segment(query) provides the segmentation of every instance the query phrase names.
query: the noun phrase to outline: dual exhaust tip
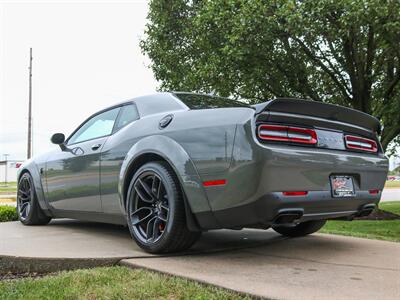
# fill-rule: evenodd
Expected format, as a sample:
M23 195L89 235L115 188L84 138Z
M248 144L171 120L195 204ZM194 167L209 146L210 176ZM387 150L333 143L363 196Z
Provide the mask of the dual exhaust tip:
M302 218L303 214L303 210L284 210L280 212L279 212L277 216L274 218L273 225L294 225ZM359 211L353 216L356 217L364 217L369 215L375 210L376 206L376 204L367 204L363 206L359 209Z
M369 215L375 210L376 206L375 204L369 204L362 206L358 213L357 212L356 217L364 217Z
M286 210L278 213L273 222L274 225L279 225L294 224L299 220L301 219L303 215L303 211L301 210Z

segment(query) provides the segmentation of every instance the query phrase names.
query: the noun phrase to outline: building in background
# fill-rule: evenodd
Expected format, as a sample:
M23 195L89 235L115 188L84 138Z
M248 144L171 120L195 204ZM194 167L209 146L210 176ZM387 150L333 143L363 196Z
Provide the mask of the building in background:
M17 179L17 173L18 169L21 165L23 162L23 160L4 160L0 161L0 185L2 185L7 182L15 182Z

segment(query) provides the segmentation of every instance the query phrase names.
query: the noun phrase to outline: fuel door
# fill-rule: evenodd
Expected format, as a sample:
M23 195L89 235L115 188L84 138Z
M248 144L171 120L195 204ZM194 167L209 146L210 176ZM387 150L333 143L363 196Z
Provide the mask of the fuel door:
M159 129L163 129L167 127L171 122L173 120L173 116L174 115L170 114L162 118L159 122Z

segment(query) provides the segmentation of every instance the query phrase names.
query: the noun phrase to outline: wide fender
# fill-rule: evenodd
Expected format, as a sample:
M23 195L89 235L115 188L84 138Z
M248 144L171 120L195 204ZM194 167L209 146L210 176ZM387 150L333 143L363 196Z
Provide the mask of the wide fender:
M43 187L41 178L40 169L38 165L36 164L34 160L30 159L30 160L24 162L21 166L18 171L17 177L17 181L18 183L21 177L24 173L28 172L31 174L38 202L40 207L44 212L47 216L51 216L50 212L50 208L45 198L44 187Z
M125 209L126 195L124 195L130 180L126 180L128 176L132 175L131 171L137 161L144 155L155 154L161 157L170 164L177 176L184 192L191 211L194 214L202 212L209 212L211 209L199 175L191 159L183 147L174 140L166 136L156 135L144 138L133 145L126 155L121 168L119 178L119 191L121 202L121 204Z

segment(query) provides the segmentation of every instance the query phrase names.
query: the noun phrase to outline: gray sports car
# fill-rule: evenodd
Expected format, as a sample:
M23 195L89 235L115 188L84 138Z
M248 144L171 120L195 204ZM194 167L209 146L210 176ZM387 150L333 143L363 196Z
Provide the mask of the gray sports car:
M134 99L105 109L89 117L66 139L62 133L55 133L51 139L60 148L28 161L20 168L17 207L20 220L25 225L47 224L52 218L70 218L127 225L135 242L148 252L159 253L178 251L189 248L203 231L223 228L240 229L245 227L272 228L280 234L293 237L306 235L318 231L328 219L348 219L369 214L379 202L389 165L378 140L380 129L379 121L370 115L349 108L299 99L276 99L252 106L228 99L192 93L161 93Z

